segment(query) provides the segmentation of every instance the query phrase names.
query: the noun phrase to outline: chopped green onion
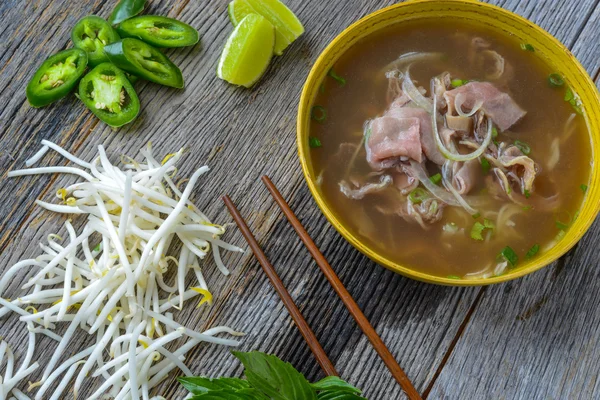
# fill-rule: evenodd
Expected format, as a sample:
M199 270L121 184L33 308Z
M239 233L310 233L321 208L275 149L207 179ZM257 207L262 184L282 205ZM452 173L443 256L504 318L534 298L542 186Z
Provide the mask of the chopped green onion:
M455 275L448 275L447 278L449 279L460 280L461 278L459 276Z
M488 174L491 168L491 165L487 158L481 158L481 163L482 169L484 174Z
M322 147L322 143L321 142L318 138L314 137L309 137L309 146L312 148L317 148Z
M527 199L530 198L531 194L529 190L525 189L524 191L524 195Z
M431 182L435 184L439 184L442 180L442 177L440 173L437 173L429 178Z
M481 215L478 211L478 213L472 215L473 220L474 219L477 219L482 216Z
M468 82L460 79L454 79L450 81L452 82L451 83L452 87L457 88L461 86L462 86Z
M418 187L409 193L408 197L411 202L415 204L418 204L425 200L427 200L430 196L429 197L429 192L423 189L423 188Z
M452 233L456 233L458 230L458 225L457 227L456 223L453 222L451 223L445 224L442 228L442 230L448 232Z
M588 186L586 184L582 184L581 186L580 184L580 187L583 193L585 194L587 192Z
M509 263L511 267L515 267L518 262L518 257L514 250L509 246L507 246L500 252L499 257L504 258Z
M497 138L497 137L499 133L497 128L495 127L493 127L492 130L492 137L493 139Z
M93 251L95 252L99 252L101 248L101 243L99 243L94 247Z
M538 244L534 244L529 250L526 254L525 258L528 259L530 259L534 257L538 252L540 248L540 245Z
M530 146L526 143L519 140L515 140L514 144L523 154L528 155L530 154L531 150Z
M571 88L569 86L566 90L564 98L564 101L569 102L570 102L575 99L574 94Z
M551 87L555 87L556 88L564 86L565 82L563 78L560 74L556 73L549 74L548 81Z
M555 221L555 223L556 227L560 230L567 230L569 227L569 225L561 222L559 221Z
M346 80L338 75L336 73L333 69L330 69L328 73L329 76L337 81L340 85L341 86L345 86L346 84Z
M581 114L583 113L582 109L575 94L570 87L568 87L565 93L564 100L569 103L570 103L572 107L576 112L576 113Z
M521 43L520 46L522 50L531 52L535 52L535 49L531 44L527 43Z
M327 113L325 108L319 105L313 107L311 111L311 115L312 119L318 122L322 123L326 121L327 117Z
M555 240L558 241L562 240L566 234L566 231L562 230L556 235Z
M581 210L577 210L574 215L572 221L574 221L579 217L580 211Z
M524 206L521 208L525 211L531 210L533 207L530 205L526 205L528 206Z

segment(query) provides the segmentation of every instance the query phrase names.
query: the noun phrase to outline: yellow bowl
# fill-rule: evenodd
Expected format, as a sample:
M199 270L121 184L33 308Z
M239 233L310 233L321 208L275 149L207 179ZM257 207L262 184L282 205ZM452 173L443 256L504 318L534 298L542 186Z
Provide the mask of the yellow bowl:
M308 186L319 207L330 222L352 245L376 262L407 277L431 283L460 286L486 285L511 280L533 272L555 261L573 247L591 225L600 208L600 165L593 163L588 191L578 217L563 239L553 249L501 276L483 279L457 280L427 274L399 264L379 254L351 233L336 217L315 184L315 175L310 157L309 140L310 110L322 80L341 55L361 39L388 26L401 22L445 17L489 26L493 29L508 33L524 43L531 43L536 50L536 54L564 75L566 81L580 97L584 106L586 123L591 136L593 157L600 148L600 96L594 84L586 72L569 50L550 34L526 19L498 7L472 0L415 0L386 8L366 16L343 31L322 53L313 67L304 86L300 101L297 122L297 141L299 156Z

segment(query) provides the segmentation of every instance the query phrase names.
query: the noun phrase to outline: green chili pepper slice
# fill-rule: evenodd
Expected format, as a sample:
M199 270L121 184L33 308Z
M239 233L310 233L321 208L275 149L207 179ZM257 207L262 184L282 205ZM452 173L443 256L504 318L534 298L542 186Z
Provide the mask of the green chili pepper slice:
M121 40L119 36L106 20L96 16L91 15L83 18L77 22L71 32L71 38L75 47L87 52L90 66L95 66L109 60L103 51L105 45Z
M124 72L117 67L110 63L102 63L89 72L80 82L79 87L79 95L84 104L100 119L109 125L115 127L119 127L132 121L137 115L140 109L140 103L136 93L133 87L127 78Z
M184 83L183 78L180 70L161 52L157 49L137 39L131 38L126 38L105 47L104 51L115 65L132 74L156 83L177 88L184 88Z
M121 0L117 5L109 17L108 22L112 25L116 25L140 13L144 8L146 0Z
M196 44L199 40L199 35L196 29L187 24L171 18L152 15L145 15L129 19L120 24L117 29L121 37L126 38L135 38L143 41L156 47L169 48L189 46Z
M42 107L60 99L68 94L76 85L79 79L83 74L86 68L88 61L88 57L85 51L78 49L69 49L58 53L48 58L38 69L29 82L26 89L26 95L29 102L33 107Z

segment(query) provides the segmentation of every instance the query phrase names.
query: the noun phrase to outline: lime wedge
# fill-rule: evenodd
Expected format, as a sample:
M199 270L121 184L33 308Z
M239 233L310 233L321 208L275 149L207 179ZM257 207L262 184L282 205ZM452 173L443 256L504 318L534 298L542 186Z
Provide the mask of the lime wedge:
M247 14L255 13L251 6L250 6L246 0L234 0L229 3L228 8L228 12L231 23L236 27Z
M229 5L229 13L231 22L236 25L235 21L239 21L246 15L250 13L256 13L261 15L274 25L276 30L276 36L274 52L277 55L281 55L288 46L304 32L304 28L302 24L293 12L283 3L279 0L233 0Z
M239 23L229 37L222 52L217 69L217 76L222 79L232 84L250 87L259 80L266 70L272 57L275 40L274 27L267 19L257 14L248 14Z

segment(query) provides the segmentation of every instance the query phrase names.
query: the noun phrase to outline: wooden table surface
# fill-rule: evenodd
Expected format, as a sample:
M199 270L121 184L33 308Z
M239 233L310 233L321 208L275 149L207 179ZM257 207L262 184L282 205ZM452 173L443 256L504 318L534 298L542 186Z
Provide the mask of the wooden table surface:
M197 204L217 222L232 222L219 196L228 193L240 209L343 378L362 389L369 399L403 399L400 389L317 268L259 180L262 174L270 175L419 391L430 391L429 399L600 399L600 269L597 265L600 225L597 221L575 249L552 265L522 279L486 288L455 288L430 285L403 278L375 264L348 245L319 212L303 180L295 146L295 115L302 85L316 57L341 30L364 15L395 2L390 0L346 1L286 0L306 26L306 34L273 62L265 78L252 90L237 89L216 78L214 71L222 46L232 29L227 16L227 0L150 0L147 13L172 16L195 26L202 35L202 45L168 52L186 78L186 90L176 90L142 82L136 85L143 109L135 123L116 131L99 122L74 96L43 109L32 109L25 100L25 86L33 71L49 55L70 46L69 32L78 19L92 13L108 18L116 0L1 0L0 5L0 233L0 272L19 260L38 255L38 243L50 232L62 231L63 218L36 208L34 199L51 199L63 180L49 175L8 180L5 173L19 167L39 149L41 139L54 141L84 159L91 159L101 143L115 161L121 153L133 154L150 140L157 152L164 155L185 145L189 150L182 176L206 162L212 169L193 196ZM225 259L234 272L228 278L221 275L209 259L204 268L216 302L199 312L190 305L175 318L198 331L222 323L247 333L240 349L271 352L292 363L312 380L323 377L319 367L255 259L249 254L226 254ZM596 80L600 69L600 0L499 0L493 2L536 22L568 46ZM186 359L194 374L240 376L243 369L224 347L199 344ZM0 334L21 356L27 337L14 316L0 320ZM182 398L183 394L172 373L159 390L168 399ZM39 353L44 360L56 345L40 337ZM225 239L244 246L240 232L232 228ZM90 342L83 334L72 342L73 350ZM7 290L14 293L27 276L18 276ZM44 164L65 163L60 158L46 156Z

